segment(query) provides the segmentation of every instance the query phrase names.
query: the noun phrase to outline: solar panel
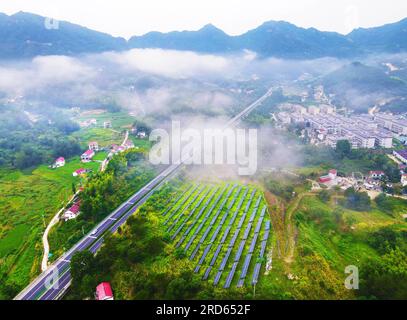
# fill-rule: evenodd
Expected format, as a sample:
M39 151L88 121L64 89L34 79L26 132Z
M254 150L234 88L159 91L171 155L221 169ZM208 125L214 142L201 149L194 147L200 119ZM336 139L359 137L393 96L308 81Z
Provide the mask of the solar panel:
M222 275L222 272L224 271L218 271L218 272L215 277L214 282L215 287L217 285L218 285L219 282Z
M242 240L239 246L238 251L235 256L234 261L234 262L238 262L240 259L242 253L244 249L245 243L247 241L243 240Z
M202 280L207 280L209 277L210 273L212 269L212 266L209 266L205 271L204 276L203 274Z
M258 283L258 279L260 272L261 267L261 263L257 263L255 266L253 273L252 281L252 285L256 285Z
M223 259L219 268L220 271L223 271L225 267L229 257L232 251L233 247L229 247Z
M235 263L237 262L233 263L231 271L229 273L223 288L227 289L228 288L230 287L232 281L237 267L237 263Z
M260 231L264 217L261 216L258 220L256 227L254 232L256 233L254 234L258 234Z
M260 234L255 233L257 234L254 234L251 244L249 248L249 253L253 253L254 252L257 241L258 235Z

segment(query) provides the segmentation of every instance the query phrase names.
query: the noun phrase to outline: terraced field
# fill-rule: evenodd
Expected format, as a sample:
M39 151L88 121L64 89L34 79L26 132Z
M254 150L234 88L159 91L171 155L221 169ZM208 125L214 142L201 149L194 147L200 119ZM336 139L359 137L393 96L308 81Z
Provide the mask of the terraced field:
M250 286L257 283L265 266L267 251L267 246L271 231L271 224L268 210L262 193L254 187L237 184L190 184L182 188L179 193L161 214L162 224L177 249L183 251L189 259L196 264L194 272L200 274L203 280L224 288Z

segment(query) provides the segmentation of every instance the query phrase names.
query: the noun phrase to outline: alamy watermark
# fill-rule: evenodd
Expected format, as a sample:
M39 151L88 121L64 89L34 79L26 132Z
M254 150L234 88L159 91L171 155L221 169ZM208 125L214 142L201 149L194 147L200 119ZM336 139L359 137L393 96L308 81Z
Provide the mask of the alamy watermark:
M210 165L238 165L238 174L242 176L254 175L257 170L258 147L257 142L257 129L211 129L209 128L201 130L189 128L181 131L181 125L179 121L172 121L171 133L164 129L156 129L151 132L149 140L156 143L152 148L149 154L149 160L153 165L165 164Z
M53 18L47 17L44 21L44 27L48 30L58 30L59 28L59 21Z
M350 265L345 268L345 274L349 274L349 275L345 280L345 285L346 289L351 290L358 290L359 288L359 272L358 267L353 265Z

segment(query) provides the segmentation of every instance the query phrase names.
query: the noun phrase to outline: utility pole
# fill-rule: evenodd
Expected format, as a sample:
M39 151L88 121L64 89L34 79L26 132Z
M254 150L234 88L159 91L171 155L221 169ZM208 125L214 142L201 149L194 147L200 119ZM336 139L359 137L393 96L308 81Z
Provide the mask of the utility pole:
M253 298L255 298L256 290L256 284L254 284L253 289Z
M44 228L46 228L45 218L44 213L41 214L42 216Z

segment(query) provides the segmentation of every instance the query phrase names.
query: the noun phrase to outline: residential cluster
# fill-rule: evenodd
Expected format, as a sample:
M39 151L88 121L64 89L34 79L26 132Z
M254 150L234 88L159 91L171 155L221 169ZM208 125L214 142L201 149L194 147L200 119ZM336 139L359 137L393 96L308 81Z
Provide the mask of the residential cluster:
M353 149L364 148L393 148L393 138L397 138L407 136L407 120L401 116L384 113L377 113L373 115L365 114L346 116L337 113L334 106L326 104L322 104L318 106L310 106L307 108L301 105L293 104L284 104L279 107L284 110L276 115L276 120L283 125L296 124L304 124L304 132L310 139L310 143L315 144L324 144L335 148L339 140L348 140Z

